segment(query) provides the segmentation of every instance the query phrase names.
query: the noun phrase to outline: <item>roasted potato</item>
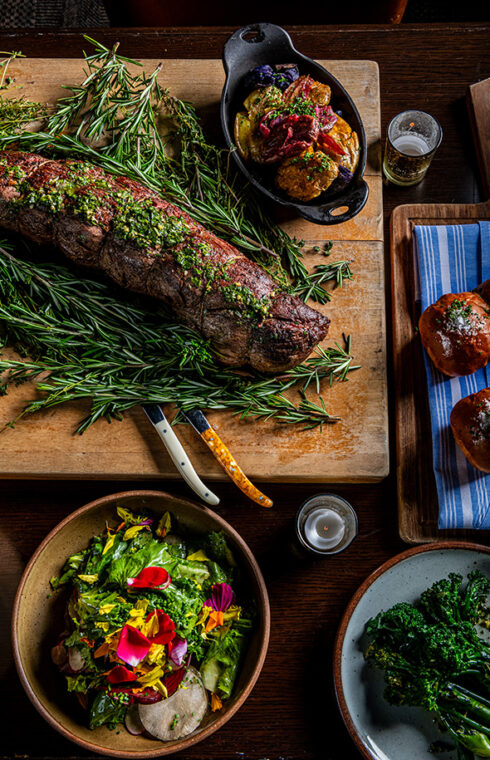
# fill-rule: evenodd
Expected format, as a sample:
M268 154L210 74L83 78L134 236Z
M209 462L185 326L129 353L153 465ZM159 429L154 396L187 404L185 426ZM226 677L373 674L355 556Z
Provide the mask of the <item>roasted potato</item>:
M360 150L358 135L343 118L338 117L333 127L328 131L328 135L334 139L345 151L345 155L336 158L338 163L344 166L352 172L354 172L359 160Z
M250 93L244 102L244 106L248 113L248 117L250 121L253 131L257 128L259 123L263 116L271 110L283 104L283 98L281 90L274 86L262 88L257 88Z
M330 103L331 95L331 90L330 86L314 81L312 86L308 94L308 99L314 103L320 105L327 105Z
M323 153L310 148L297 156L287 159L279 166L276 177L276 183L278 187L292 197L301 201L308 201L317 197L328 188L337 176L339 171L337 164Z

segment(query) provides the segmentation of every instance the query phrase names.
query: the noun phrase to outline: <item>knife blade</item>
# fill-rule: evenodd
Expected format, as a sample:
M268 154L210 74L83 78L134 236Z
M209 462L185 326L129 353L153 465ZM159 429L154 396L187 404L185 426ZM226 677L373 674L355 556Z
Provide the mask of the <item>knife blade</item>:
M175 432L158 404L141 404L146 415L158 433L166 448L173 462L186 482L195 493L208 504L215 506L220 502L219 498L212 492L205 485L200 479L196 472Z
M198 407L188 411L180 410L183 415L194 428L209 448L217 460L226 472L229 477L233 480L240 490L246 494L249 498L264 507L269 508L273 505L272 500L256 488L247 477L243 471L239 466L230 452L206 418L202 411Z

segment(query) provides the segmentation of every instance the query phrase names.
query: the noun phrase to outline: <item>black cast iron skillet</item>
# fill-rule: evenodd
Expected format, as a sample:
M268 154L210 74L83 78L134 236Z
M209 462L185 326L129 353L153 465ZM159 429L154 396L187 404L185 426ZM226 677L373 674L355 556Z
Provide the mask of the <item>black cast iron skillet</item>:
M367 154L365 132L357 109L349 95L336 78L320 65L296 50L287 32L279 26L267 23L259 23L243 27L232 34L224 46L223 61L226 78L221 100L221 122L228 148L234 145L233 129L236 113L243 109L243 101L248 94L242 84L244 75L256 66L267 64L297 63L300 75L308 74L318 81L330 85L332 92L331 104L334 110L342 112L342 116L358 134L360 145L360 159L352 181L345 189L336 192L328 190L316 199L306 203L295 202L275 188L272 173L258 164L244 162L236 149L232 154L241 171L254 187L268 198L284 207L294 210L302 217L317 224L329 225L345 222L360 212L367 200L369 189L363 177Z

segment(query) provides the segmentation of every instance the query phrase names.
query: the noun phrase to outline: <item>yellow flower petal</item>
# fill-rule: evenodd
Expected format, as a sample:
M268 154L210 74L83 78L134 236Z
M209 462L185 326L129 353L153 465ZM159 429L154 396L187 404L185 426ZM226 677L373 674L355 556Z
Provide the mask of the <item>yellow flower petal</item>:
M156 535L157 535L163 538L171 529L171 517L169 512L165 512L159 522L156 531Z
M158 634L160 626L157 614L154 612L148 620L145 620L141 628L142 633L149 638L152 638Z
M111 535L110 534L103 549L102 554L103 555L112 548L113 545L115 540L115 534Z
M151 686L159 680L163 674L163 668L159 666L153 668L149 673L138 678L139 682L147 687Z
M123 541L129 540L133 538L142 530L147 526L141 525L134 525L126 530L123 536Z
M97 581L98 577L98 574L88 575L80 574L79 573L78 578L85 582L92 584Z
M99 621L97 622L95 622L95 627L103 630L106 632L108 631L110 626L109 622L105 622Z
M149 652L147 655L146 659L149 663L154 664L163 665L166 661L165 645L161 644L152 644Z
M202 562L209 561L210 558L206 555L205 551L201 549L199 549L199 550L190 555L187 556L187 560L194 561L200 561Z
M116 606L115 604L106 604L99 607L99 614L102 615L106 615L110 613Z
M161 680L158 680L153 686L163 697L165 700L168 696L168 692Z
M224 614L224 621L235 620L239 620L242 611L241 607L232 604Z
M141 515L137 515L132 512L121 507L117 507L117 513L121 520L123 520L131 525L135 525L141 522L143 518Z

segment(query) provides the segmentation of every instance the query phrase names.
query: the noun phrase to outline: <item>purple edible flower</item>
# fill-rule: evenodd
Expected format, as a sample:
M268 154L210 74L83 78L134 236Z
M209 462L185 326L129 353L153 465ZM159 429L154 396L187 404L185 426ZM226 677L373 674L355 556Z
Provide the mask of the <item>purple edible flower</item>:
M211 598L205 601L204 606L210 607L217 611L226 611L234 601L235 597L232 587L225 583L220 583L212 586L212 591Z
M170 658L174 664L180 667L182 665L184 658L187 653L187 640L179 637L181 636L176 635L173 641L169 643L169 654Z

